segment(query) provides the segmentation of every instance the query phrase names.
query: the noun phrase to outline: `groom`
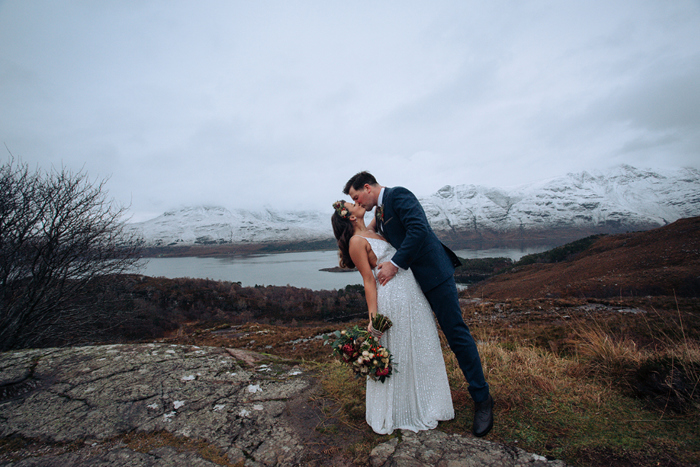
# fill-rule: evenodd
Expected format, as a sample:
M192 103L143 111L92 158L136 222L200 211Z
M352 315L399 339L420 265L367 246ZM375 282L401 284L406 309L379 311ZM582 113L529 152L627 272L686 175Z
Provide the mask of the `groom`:
M454 276L454 267L460 263L452 251L442 245L429 225L425 212L413 193L402 187L387 188L379 185L374 177L369 172L359 172L347 182L343 191L367 211L375 208L376 228L397 251L391 260L378 265L378 280L382 286L393 278L399 268L411 270L429 302L469 385L468 389L475 403L473 434L478 437L485 436L493 426L493 400L484 376L476 344L462 317Z

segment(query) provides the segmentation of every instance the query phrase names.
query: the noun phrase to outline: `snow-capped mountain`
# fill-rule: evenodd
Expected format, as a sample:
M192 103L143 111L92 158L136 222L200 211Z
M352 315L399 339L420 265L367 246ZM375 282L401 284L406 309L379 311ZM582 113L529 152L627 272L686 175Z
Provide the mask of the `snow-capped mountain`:
M624 164L608 172L583 172L508 189L490 188L473 185L447 186L421 201L434 229L438 231L481 231L502 232L522 230L531 231L545 231L561 229L579 229L611 233L630 230L642 230L665 225L681 218L700 215L700 171L689 168L661 171L641 170Z
M548 234L574 238L593 233L611 233L649 229L670 223L680 218L700 216L700 171L690 168L667 170L638 169L624 164L608 172L583 172L511 188L495 188L473 185L445 186L432 196L421 198L421 202L432 225L438 234L455 242L474 239L515 238L525 239L533 234L545 238ZM258 212L239 210L230 211L221 207L188 207L167 212L155 219L131 225L150 246L206 244L313 241L333 238L328 212L293 212L268 210Z
M196 207L185 207L167 212L152 220L131 224L130 228L143 237L147 246L161 246L207 244L248 243L261 243L279 241L304 241L323 240L332 237L329 213L275 211L268 209L257 212L242 210L231 211L222 207L214 206L200 206Z

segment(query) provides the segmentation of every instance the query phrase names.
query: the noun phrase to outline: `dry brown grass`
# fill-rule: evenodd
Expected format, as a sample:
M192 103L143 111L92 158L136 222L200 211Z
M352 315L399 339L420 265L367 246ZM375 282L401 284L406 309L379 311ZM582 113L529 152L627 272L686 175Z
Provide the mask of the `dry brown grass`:
M147 433L142 432L134 433L130 433L120 438L129 448L137 452L148 453L155 449L163 447L169 447L181 452L195 452L204 459L208 460L218 465L230 467L242 467L244 464L244 460L233 464L223 450L203 440L188 438L175 435L166 431L159 431Z
M645 352L639 348L635 342L628 338L610 335L598 327L594 326L588 326L576 331L576 338L572 343L580 359L584 361L593 373L599 376L604 375L608 377L623 377L625 373L638 366L645 358Z

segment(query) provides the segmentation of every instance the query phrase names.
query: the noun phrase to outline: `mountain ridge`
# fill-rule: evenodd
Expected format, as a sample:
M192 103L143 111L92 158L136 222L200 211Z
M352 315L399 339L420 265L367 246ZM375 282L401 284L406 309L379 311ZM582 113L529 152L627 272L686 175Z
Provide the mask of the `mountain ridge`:
M516 244L560 244L592 234L647 230L669 224L679 219L700 215L700 171L692 168L654 170L622 165L607 171L586 171L508 188L489 187L477 185L446 185L430 196L419 198L433 228L443 241L454 248L467 248L477 246L506 246ZM236 245L274 243L318 242L333 238L329 212L303 211L299 212L279 211L269 208L258 211L239 209L231 210L218 206L188 206L175 210L171 210L152 220L128 225L148 247L207 245Z

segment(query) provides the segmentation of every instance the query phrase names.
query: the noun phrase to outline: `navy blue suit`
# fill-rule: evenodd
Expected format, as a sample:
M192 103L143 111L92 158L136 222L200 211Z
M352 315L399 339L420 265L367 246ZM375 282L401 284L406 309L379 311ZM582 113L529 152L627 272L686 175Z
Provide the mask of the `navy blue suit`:
M411 269L418 283L426 296L449 343L469 384L469 390L474 402L481 402L489 398L489 387L485 380L476 344L462 316L454 276L453 253L440 242L430 226L424 211L415 195L403 187L384 188L382 215L377 224L378 230L397 251L391 260L402 269Z

